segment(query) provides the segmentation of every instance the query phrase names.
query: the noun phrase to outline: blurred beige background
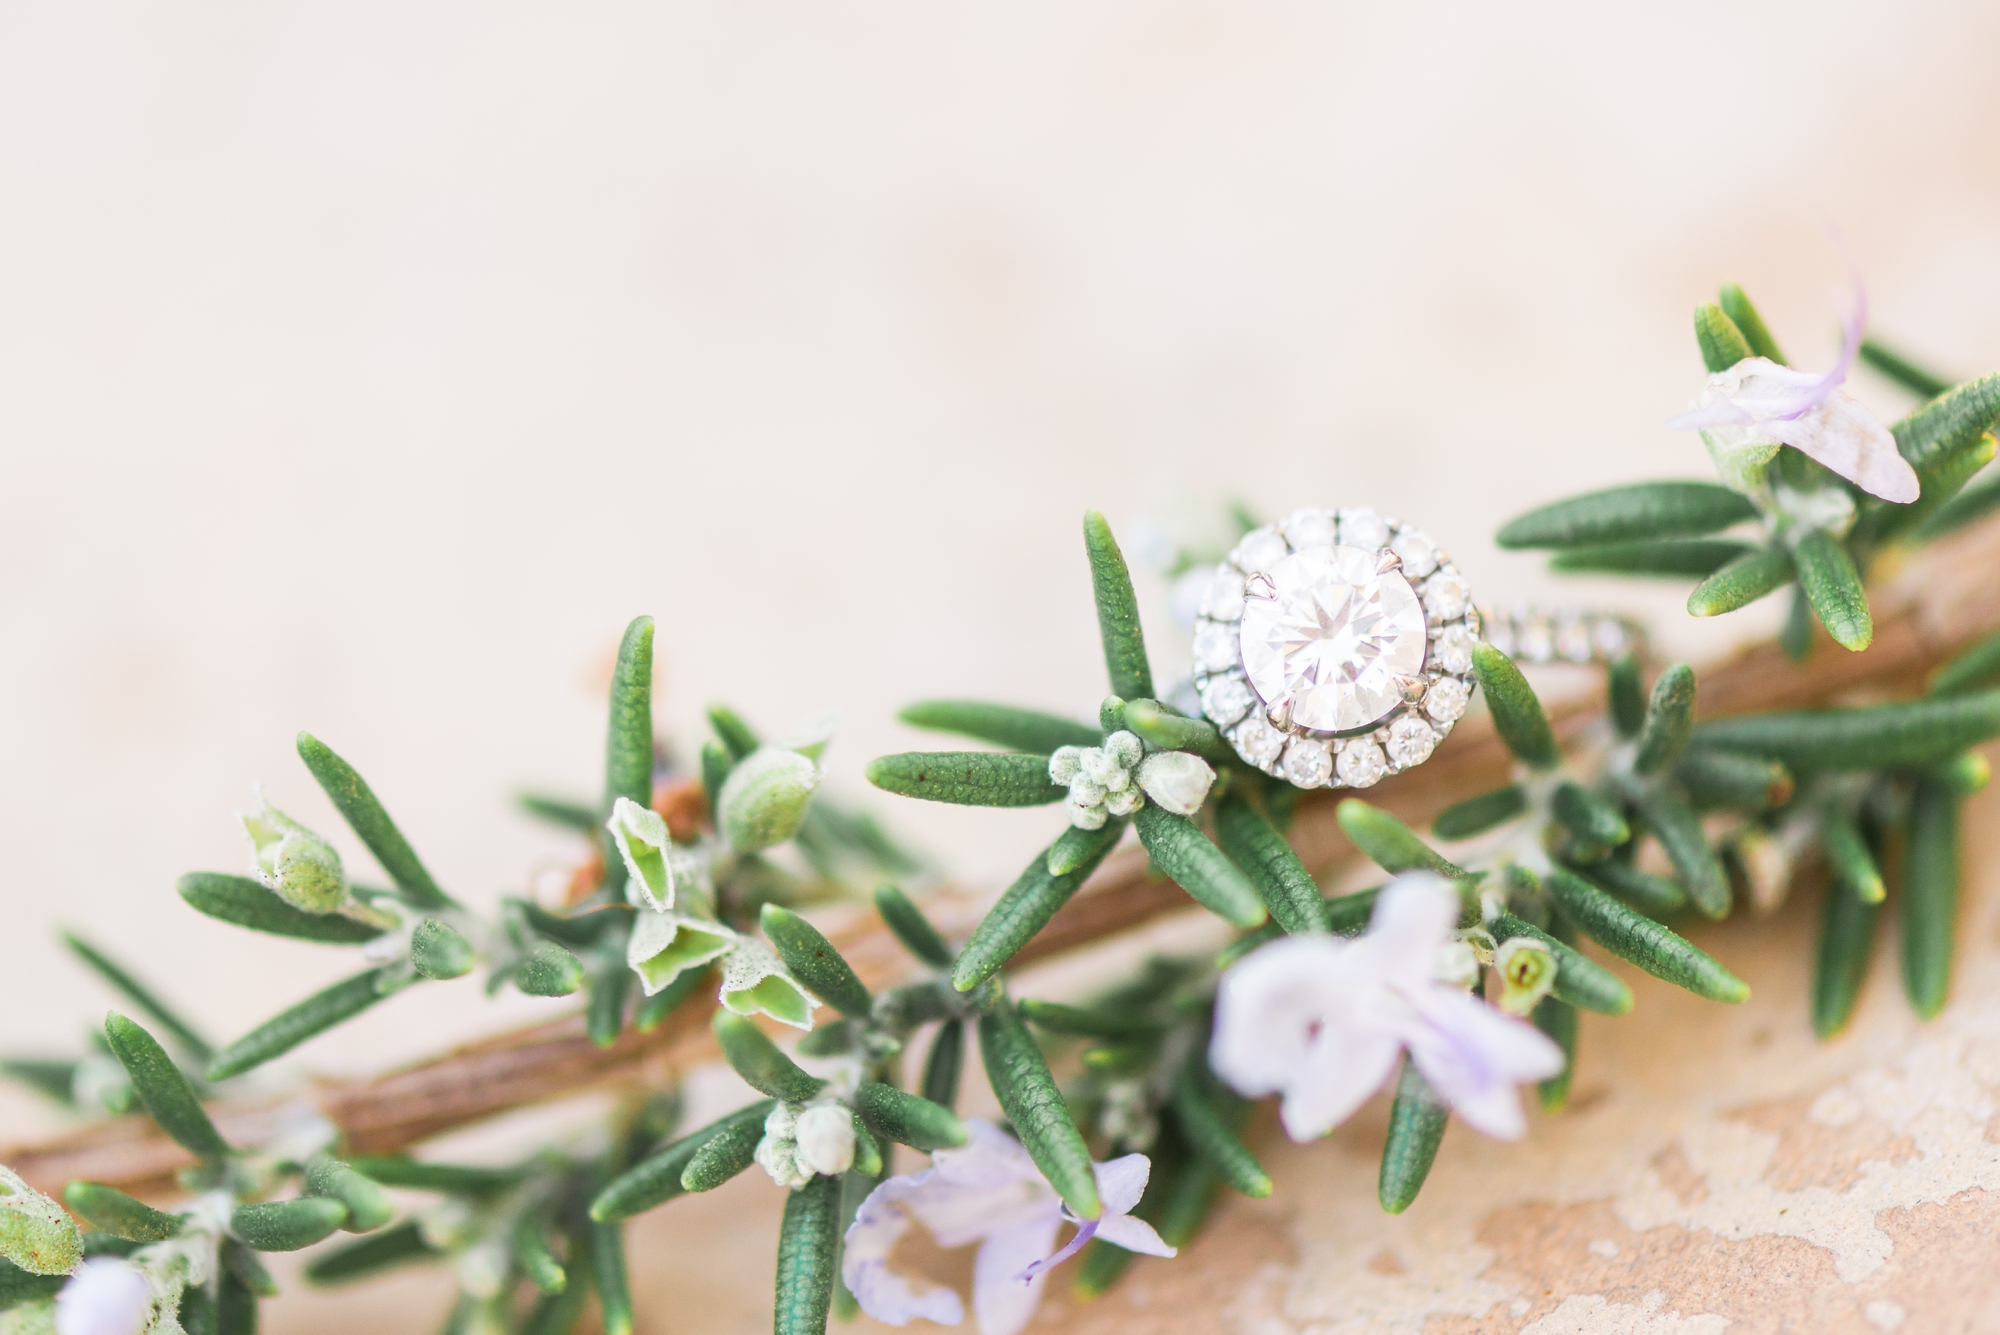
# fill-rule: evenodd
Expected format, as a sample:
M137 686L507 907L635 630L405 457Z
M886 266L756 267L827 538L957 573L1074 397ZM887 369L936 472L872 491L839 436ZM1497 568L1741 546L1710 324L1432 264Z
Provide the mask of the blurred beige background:
M275 803L326 829L335 822L290 750L305 726L360 765L448 887L482 903L566 848L507 810L517 784L589 791L598 777L603 664L630 615L661 619L660 720L681 737L717 699L769 726L838 706L832 785L854 795L867 757L912 741L891 715L910 698L962 692L1087 713L1102 690L1076 521L1095 505L1128 536L1235 495L1272 514L1305 503L1370 503L1429 528L1491 599L1594 596L1487 541L1512 512L1576 488L1703 469L1699 444L1660 426L1697 384L1687 313L1723 279L1743 281L1800 363L1829 359L1845 272L1822 227L1837 223L1869 278L1877 328L1954 371L2000 366L2000 9L1975 3L1586 5L1146 4L33 4L0 1L0 804L10 860L0 887L0 1051L70 1046L106 999L47 939L76 922L145 967L223 1038L352 966L343 954L251 940L195 917L170 889L184 869L236 869L246 856L231 817L261 779ZM443 988L402 998L306 1050L316 1070L359 1070L544 1010ZM1008 876L1046 830L1037 815L893 809L896 826L977 881ZM1668 646L1698 653L1758 624L1691 627L1675 594L1595 589L1658 615ZM53 1124L39 1106L0 1093L6 1138ZM1184 654L1162 612L1152 628L1163 661ZM1893 411L1896 392L1864 377L1863 396Z

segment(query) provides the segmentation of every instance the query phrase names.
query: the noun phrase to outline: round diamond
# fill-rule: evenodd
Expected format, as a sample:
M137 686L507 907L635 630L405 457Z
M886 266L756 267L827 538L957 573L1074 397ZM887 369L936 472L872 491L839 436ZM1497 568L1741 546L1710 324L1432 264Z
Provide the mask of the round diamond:
M1533 664L1544 664L1550 662L1554 655L1554 635L1552 626L1545 616L1536 615L1518 626L1518 652L1515 656L1521 661Z
M1386 774L1387 764L1381 748L1368 738L1355 738L1341 744L1337 765L1337 775L1343 785L1355 788L1370 787Z
M1405 572L1409 577L1419 579L1430 575L1439 563L1439 556L1433 543L1424 535L1413 530L1405 530L1390 543L1390 548L1401 561Z
M1285 752L1282 766L1284 777L1295 786L1309 788L1324 786L1332 773L1333 761L1327 743L1312 738L1297 738L1292 741Z
M1615 659L1622 656L1630 646L1630 640L1625 626L1615 619L1607 618L1598 622L1593 631L1593 641L1597 652L1606 659Z
M1465 580L1454 571L1448 569L1430 578L1424 588L1424 606L1429 615L1441 621L1451 621L1463 616L1469 604L1469 588Z
M1495 617L1485 628L1485 639L1492 647L1511 659L1515 657L1517 647L1514 630L1514 621L1508 617Z
M1439 739L1437 733L1419 717L1407 715L1395 721L1389 730L1388 749L1390 757L1399 768L1406 768L1421 764L1430 757Z
M1211 679L1201 690L1201 713L1220 727L1227 727L1242 718L1254 704L1254 699L1246 681L1241 677L1234 674Z
M1408 581L1396 572L1377 572L1377 553L1343 545L1295 553L1271 567L1271 596L1249 598L1241 625L1242 660L1251 684L1267 707L1287 707L1294 726L1317 731L1343 731L1361 727L1385 716L1402 701L1400 678L1420 673L1428 641L1423 614Z
M1232 623L1206 621L1198 624L1194 642L1194 654L1198 668L1212 672L1223 672L1237 665L1238 660L1237 627Z
M1296 551L1312 547L1333 545L1335 538L1335 520L1332 512L1324 509L1302 509L1286 520L1282 526L1283 534Z
M1232 553L1231 562L1246 574L1267 571L1286 556L1287 546L1284 538L1274 529L1267 528L1258 530L1246 536Z
M1441 722L1448 723L1460 718L1469 704L1470 691L1466 683L1455 677L1446 676L1438 679L1430 684L1424 699L1425 711L1433 718Z
M1286 743L1286 735L1272 727L1261 715L1253 715L1229 733L1229 738L1240 756L1249 763L1268 772L1274 767Z
M1200 605L1200 614L1225 622L1240 619L1244 604L1244 576L1225 567L1216 573L1208 584Z
M1388 523L1371 508L1341 510L1339 517L1341 545L1361 548L1373 552L1389 544L1391 534Z
M1477 638L1464 624L1454 624L1443 628L1437 640L1438 661L1447 672L1461 675L1470 671L1472 666L1471 650Z

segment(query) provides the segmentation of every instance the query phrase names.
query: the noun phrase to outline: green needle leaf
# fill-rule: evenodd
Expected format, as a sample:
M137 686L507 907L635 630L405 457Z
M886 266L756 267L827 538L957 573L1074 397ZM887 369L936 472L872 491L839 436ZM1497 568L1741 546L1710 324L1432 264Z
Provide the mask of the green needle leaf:
M239 1205L233 1213L230 1222L230 1233L247 1246L263 1252L284 1252L300 1250L326 1238L346 1222L349 1211L340 1201L328 1198L303 1197L290 1200Z
M1727 370L1738 362L1755 354L1743 333L1721 306L1709 302L1697 306L1694 317L1695 334L1706 369L1711 375Z
M1538 1099L1544 1109L1552 1113L1561 1111L1566 1105L1570 1093L1576 1056L1579 1021L1576 1008L1551 995L1538 1002L1532 1015L1533 1024L1562 1048L1565 1066L1558 1074L1537 1084Z
M1155 696L1134 590L1128 568L1105 517L1093 510L1084 516L1084 534L1111 693L1128 700Z
M1796 773L1921 766L1938 762L2000 734L2000 690L1857 708L1795 711L1733 718L1701 724L1695 730L1691 744L1697 748L1740 751L1782 761Z
M629 873L603 821L621 796L643 807L651 807L654 748L651 711L654 625L651 617L641 616L630 622L622 637L610 686L605 762L605 779L601 808L592 824L604 861L606 887L615 892L622 889Z
M726 749L732 761L740 761L759 748L760 742L757 735L740 716L726 706L714 705L707 712L711 726Z
M1757 811L1782 806L1792 798L1796 784L1789 770L1780 762L1733 752L1693 749L1684 752L1673 766L1673 778L1680 783L1699 810L1721 808Z
M1802 662L1811 650L1813 639L1812 631L1813 615L1810 603L1802 587L1794 586L1786 618L1779 631L1778 642L1792 662Z
M217 1081L246 1072L292 1050L309 1039L361 1013L389 995L381 988L390 980L386 970L377 968L349 977L303 1000L227 1046L208 1064L207 1079Z
M1511 914L1502 913L1488 925L1496 941L1526 936L1548 947L1557 965L1557 976L1550 994L1570 1006L1608 1015L1622 1015L1630 1012L1635 1000L1628 986L1614 974L1578 951L1570 943Z
M343 1228L355 1233L370 1232L388 1223L395 1215L394 1203L380 1184L346 1163L321 1154L308 1163L303 1177L307 1195L337 1200L346 1207L348 1213Z
M124 1066L137 1098L161 1129L184 1148L204 1160L221 1160L231 1151L201 1106L190 1079L173 1063L153 1035L128 1018L113 1011L107 1015L104 1030L113 1055Z
M915 904L897 887L886 883L877 887L874 893L875 904L885 923L902 944L921 961L936 968L950 968L956 956L948 944Z
M1068 873L1056 875L1049 872L1047 852L1038 854L983 919L957 957L952 969L952 986L960 992L969 991L996 974L1039 931L1084 882L1123 832L1122 824L1109 822L1098 834L1101 843L1095 854Z
M2000 630L1978 639L1934 672L1929 680L1928 691L1931 696L1956 695L2000 684Z
M1110 847L1114 847L1128 822L1123 817L1111 817L1099 830L1088 830L1073 826L1065 830L1050 846L1045 856L1048 871L1053 876L1064 876L1104 856Z
M1866 902L1840 887L1829 887L1823 901L1811 1000L1812 1020L1815 1033L1824 1040L1835 1036L1847 1027L1865 979L1881 911L1880 902Z
M1447 1124L1450 1109L1424 1079L1412 1061L1405 1059L1398 1082L1378 1178L1378 1198L1385 1212L1399 1215L1414 1202L1431 1168Z
M1692 729L1696 695L1695 677L1691 668L1684 663L1670 666L1656 680L1641 728L1634 763L1635 772L1651 776L1664 770L1674 762L1685 748Z
M303 1267L304 1278L314 1285L332 1285L370 1277L394 1266L432 1259L440 1255L425 1242L420 1224L413 1220L315 1255Z
M1914 527L1911 536L1914 540L1924 542L1932 541L1984 517L2000 505L2000 472L1990 471L1976 482L1969 483Z
M1830 801L1821 811L1821 845L1835 880L1860 903L1878 904L1886 900L1886 885L1867 842L1843 805Z
M1948 997L1957 925L1960 874L1959 798L1945 786L1928 777L1917 781L1912 799L1899 901L1904 991L1912 1007L1921 1019L1929 1020L1941 1012Z
M471 943L455 929L439 919L426 918L417 925L411 938L410 961L419 974L433 980L447 980L462 976L473 968L475 956Z
M761 924L765 934L793 975L808 991L847 1015L859 1019L868 1019L872 998L852 968L822 933L794 912L767 901L761 911Z
M177 885L178 894L192 907L210 917L245 928L291 938L333 944L359 944L380 937L382 929L336 914L308 914L290 905L252 878L224 874L196 872L182 876Z
M787 1056L749 1018L724 1011L713 1016L712 1027L727 1060L751 1087L771 1097L790 1102L804 1102L815 1096L827 1082L804 1072Z
M567 1273L548 1240L540 1212L532 1209L523 1212L517 1220L512 1236L514 1260L529 1281L541 1294L560 1294L567 1285Z
M1901 454L1915 468L1923 471L1939 460L1975 445L1979 437L2000 423L2000 371L1961 384L1926 403L1890 428Z
M1646 701L1637 655L1628 652L1610 664L1607 673L1607 694L1609 714L1619 735L1626 739L1636 738L1643 725Z
M1023 999L1016 1003L1017 1010L1026 1022L1046 1032L1114 1040L1158 1033L1161 1025L1139 1015L1121 1011L1081 1007L1037 999Z
M178 1235L183 1225L183 1217L164 1213L108 1185L84 1181L71 1181L63 1190L64 1201L94 1228L120 1238L141 1243L161 1242Z
M1719 295L1718 304L1721 311L1738 331L1752 355L1764 357L1780 365L1787 364L1777 344L1757 310L1739 285L1731 283L1722 285Z
M942 1024L935 1035L922 1072L921 1091L926 1099L942 1107L954 1109L961 1080L967 1032L967 1022L953 1020Z
M830 1309L841 1238L841 1179L817 1174L810 1182L788 1193L778 1241L774 1335L824 1335Z
M571 995L582 987L585 976L584 967L576 955L554 942L543 941L536 944L514 968L512 978L517 988L525 995L552 998Z
M385 1186L475 1197L494 1195L508 1190L518 1184L524 1174L519 1170L421 1161L399 1156L361 1156L348 1160L350 1167Z
M1685 911L1689 901L1685 890L1676 882L1644 871L1624 860L1612 858L1581 868L1571 868L1575 873L1649 917L1666 918Z
M70 1278L67 1273L41 1274L29 1271L4 1258L0 1258L0 1312L27 1303L54 1298ZM52 1330L53 1326L44 1326L44 1330Z
M1097 727L1053 715L1006 705L981 702L951 700L922 702L907 707L898 714L900 720L913 726L970 737L1015 751L1045 756L1064 745L1094 747L1103 739Z
M776 1100L766 1099L734 1111L678 1139L633 1166L604 1187L590 1203L589 1212L593 1221L626 1219L645 1212L684 1192L683 1175L695 1157L709 1142L722 1135L752 1128L751 1152L762 1135L763 1122L776 1105Z
M1524 814L1527 808L1526 792L1511 784L1459 803L1439 814L1432 824L1432 835L1448 841L1468 839Z
M1234 758L1233 752L1214 725L1204 719L1189 718L1171 711L1157 701L1140 698L1126 701L1123 708L1123 725L1154 750L1186 751L1217 763L1226 763Z
M1922 399L1934 398L1950 389L1953 383L1910 360L1899 352L1871 336L1864 339L1858 351L1861 360L1894 382Z
M440 890L367 783L351 765L309 733L301 732L296 740L299 755L348 825L389 875L401 897L421 910L455 907L454 902Z
M1319 887L1282 834L1240 793L1232 792L1217 806L1216 827L1219 846L1235 866L1242 869L1256 889L1272 918L1288 933L1299 934L1330 931L1330 923Z
M1873 626L1864 587L1852 557L1836 538L1821 530L1812 530L1801 537L1793 553L1798 579L1817 617L1836 642L1853 652L1865 649L1872 640Z
M695 1150L681 1174L681 1185L685 1191L704 1192L719 1187L751 1166L757 1147L764 1135L762 1115L753 1120L747 1119L733 1121L710 1137ZM771 1105L765 1104L766 1116Z
M602 817L595 807L585 803L543 794L524 792L516 795L516 801L525 812L551 824L577 832L596 836L602 827Z
M1708 843L1699 816L1685 798L1668 783L1660 781L1635 793L1635 805L1643 821L1666 853L1696 910L1717 921L1727 916L1731 907L1731 888L1727 872Z
M1464 880L1469 874L1428 847L1416 833L1392 815L1359 799L1348 798L1340 802L1336 809L1336 817L1343 830L1364 855L1391 874L1414 870L1427 870L1453 879Z
M1592 791L1565 779L1555 788L1551 800L1551 812L1569 831L1588 844L1612 848L1623 843L1630 837L1629 828L1617 805Z
M1760 599L1791 581L1794 575L1793 556L1782 547L1769 546L1748 550L1714 571L1690 592L1686 608L1692 616L1707 617L1735 611Z
M1047 756L1010 753L972 752L914 752L883 756L869 763L865 772L869 782L886 791L920 799L963 805L1017 807L1044 805L1064 800L1067 789L1050 781Z
M1194 1237L1212 1207L1221 1185L1219 1175L1207 1160L1195 1156L1187 1160L1162 1201L1156 1228L1165 1243L1176 1248L1187 1245Z
M1512 549L1561 549L1591 547L1676 537L1701 537L1759 517L1758 509L1749 498L1721 484L1698 481L1661 481L1619 487L1579 496L1536 509L1505 524L1495 538L1500 547Z
M629 1290L628 1271L623 1223L614 1222L593 1222L589 1227L590 1241L588 1259L598 1299L599 1322L603 1335L631 1335L634 1327L634 1314Z
M1641 915L1579 877L1560 869L1551 869L1543 881L1565 913L1586 933L1614 954L1664 980L1713 1000L1732 1003L1747 1000L1750 988L1711 957L1669 929Z
M1599 573L1670 578L1705 578L1753 551L1748 544L1730 540L1706 539L1681 539L1622 543L1561 551L1550 560L1550 569L1565 573Z
M1472 652L1474 669L1498 734L1511 753L1525 764L1536 770L1553 769L1560 761L1560 753L1551 726L1537 697L1514 662L1494 647L1483 642L1474 645Z
M136 1007L153 1019L184 1052L199 1061L206 1061L213 1048L196 1030L135 976L75 933L64 931L60 937L73 953Z
M1197 1052L1186 1065L1174 1086L1170 1104L1178 1127L1193 1149L1212 1164L1224 1181L1242 1195L1260 1199L1272 1194L1273 1181L1216 1108L1214 1095L1201 1067L1202 1056Z
M982 1061L997 1099L1035 1164L1076 1216L1087 1221L1102 1214L1090 1154L1041 1053L1010 1004L1002 1003L978 1020Z
M1148 802L1135 814L1134 825L1155 867L1189 893L1197 901L1235 927L1252 929L1264 923L1269 914L1254 885L1192 821Z
M871 1131L880 1136L925 1152L962 1146L969 1141L969 1132L951 1109L922 1096L910 1094L878 1081L862 1080L857 1087L853 1107Z
M638 976L623 959L613 956L600 961L590 977L586 1011L586 1034L594 1046L606 1050L616 1043L624 1024L626 1005L632 987Z

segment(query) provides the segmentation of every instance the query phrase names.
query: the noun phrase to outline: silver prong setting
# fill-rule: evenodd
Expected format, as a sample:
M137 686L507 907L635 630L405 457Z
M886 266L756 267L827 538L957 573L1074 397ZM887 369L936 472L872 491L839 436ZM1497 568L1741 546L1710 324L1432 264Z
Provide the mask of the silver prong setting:
M1383 574L1400 571L1402 567L1402 560L1394 551L1388 548L1383 548L1378 553L1376 569L1376 573Z

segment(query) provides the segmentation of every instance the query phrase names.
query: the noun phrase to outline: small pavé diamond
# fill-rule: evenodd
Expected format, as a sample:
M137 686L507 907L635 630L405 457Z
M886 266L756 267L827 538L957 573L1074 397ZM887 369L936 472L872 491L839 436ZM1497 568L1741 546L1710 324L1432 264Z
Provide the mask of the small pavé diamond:
M1253 707L1255 700L1246 680L1238 675L1233 674L1212 678L1201 690L1201 713L1219 727L1227 727L1237 722Z
M1396 720L1389 729L1388 750L1390 758L1402 769L1421 764L1430 757L1439 739L1437 733L1419 717L1407 715Z
M1429 616L1440 621L1452 621L1462 616L1467 609L1470 593L1466 581L1454 571L1447 569L1431 577L1424 586L1424 607Z
M1581 618L1572 615L1564 618L1557 626L1555 641L1556 655L1564 660L1573 663L1588 663L1593 655L1589 627Z
M1510 659L1514 657L1516 648L1513 622L1510 617L1492 617L1484 627L1484 638L1487 643Z
M1341 743L1337 763L1337 777L1343 785L1355 788L1370 787L1381 779L1387 770L1387 762L1380 747L1369 737L1351 739Z
M1545 616L1531 616L1524 624L1519 625L1517 640L1518 652L1515 656L1521 661L1531 664L1544 664L1550 662L1554 655L1554 636L1552 624Z
M1386 716L1402 702L1400 678L1420 673L1428 640L1423 615L1408 581L1398 573L1378 571L1376 553L1343 545L1294 553L1270 569L1272 596L1249 598L1241 625L1242 662L1253 688L1267 707L1288 709L1294 726L1321 731L1341 731L1364 726ZM1202 656L1203 644L1198 635L1196 653Z
M1339 517L1339 541L1341 545L1375 551L1389 544L1391 534L1388 523L1370 507L1340 510Z
M1424 699L1425 710L1433 718L1441 722L1449 723L1461 717L1469 703L1470 691L1466 684L1456 677L1446 676L1432 682Z
M1593 629L1592 638L1597 653L1607 660L1613 660L1623 656L1631 648L1631 638L1625 626L1615 618L1603 618L1598 621Z
M1287 546L1284 538L1274 529L1262 529L1247 535L1232 553L1231 563L1246 574L1267 571L1287 555Z
M1294 550L1301 550L1311 547L1333 545L1335 538L1335 522L1332 512L1322 509L1302 509L1286 520L1282 527L1283 534Z
M1268 772L1274 768L1282 752L1287 740L1284 734L1273 727L1260 715L1254 714L1228 734L1233 746L1247 762Z
M1472 662L1471 651L1477 637L1464 624L1456 623L1444 627L1437 638L1436 647L1439 662L1447 672L1461 675L1471 670Z
M1431 574L1437 567L1439 559L1435 545L1421 533L1406 529L1395 537L1389 545L1391 550L1400 560L1406 575L1414 579L1421 579Z
M1205 671L1222 672L1236 666L1239 660L1237 628L1233 623L1206 621L1198 623L1194 643L1194 653L1197 666Z
M1200 606L1201 615L1221 621L1234 621L1241 617L1244 605L1244 577L1238 572L1226 568L1217 572L1208 586Z
M1324 786L1332 773L1333 759L1326 742L1310 738L1297 738L1291 741L1284 754L1282 769L1285 779L1297 787L1308 788Z

